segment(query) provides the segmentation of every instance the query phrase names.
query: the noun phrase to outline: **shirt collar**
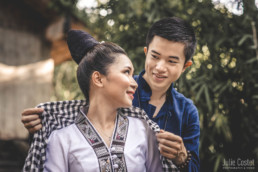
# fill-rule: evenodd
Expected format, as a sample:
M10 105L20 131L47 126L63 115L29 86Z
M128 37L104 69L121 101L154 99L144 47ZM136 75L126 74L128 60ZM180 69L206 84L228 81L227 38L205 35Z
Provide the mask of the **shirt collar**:
M139 75L137 80L139 93L141 98L141 100L145 101L149 101L151 96L152 92L150 87L146 81L143 77L143 76L145 72L145 70L143 70Z

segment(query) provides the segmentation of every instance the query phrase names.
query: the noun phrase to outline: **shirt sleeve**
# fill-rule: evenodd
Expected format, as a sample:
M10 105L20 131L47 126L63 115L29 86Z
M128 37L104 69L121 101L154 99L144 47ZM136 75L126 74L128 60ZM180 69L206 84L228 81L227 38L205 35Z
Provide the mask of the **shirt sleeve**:
M57 172L67 172L69 171L68 168L68 145L66 141L61 138L63 137L59 134L58 129L57 131L53 131L49 138L47 147L46 152L46 160L44 166L44 172L54 171Z
M190 104L188 109L187 112L187 117L185 120L185 125L183 129L182 136L184 144L187 150L189 150L192 155L192 157L189 163L187 172L188 171L191 172L195 172L200 171L199 152L199 144L200 130L200 126L198 112L197 108L192 104Z

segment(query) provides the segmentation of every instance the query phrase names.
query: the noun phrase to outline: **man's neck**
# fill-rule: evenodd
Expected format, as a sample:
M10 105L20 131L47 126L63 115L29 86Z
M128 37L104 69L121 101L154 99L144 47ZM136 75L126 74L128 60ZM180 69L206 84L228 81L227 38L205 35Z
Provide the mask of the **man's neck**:
M165 91L156 91L154 90L152 91L151 100L159 101L163 100L166 96L166 92L168 91L163 92Z
M155 106L156 107L155 111L153 115L153 118L156 117L162 107L166 100L166 92L154 92L156 91L152 92L152 94L150 98L149 104L151 104Z

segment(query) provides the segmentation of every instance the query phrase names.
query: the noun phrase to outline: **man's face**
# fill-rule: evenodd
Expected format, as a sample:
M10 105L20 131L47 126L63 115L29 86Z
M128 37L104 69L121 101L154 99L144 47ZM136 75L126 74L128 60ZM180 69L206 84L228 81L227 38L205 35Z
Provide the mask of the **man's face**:
M143 77L149 85L151 87L152 91L166 91L174 81L176 81L184 71L186 69L185 62L184 48L184 44L176 42L173 42L158 36L154 36L153 41L149 44L149 48L145 47L144 49L146 56L145 67L145 71L146 71Z

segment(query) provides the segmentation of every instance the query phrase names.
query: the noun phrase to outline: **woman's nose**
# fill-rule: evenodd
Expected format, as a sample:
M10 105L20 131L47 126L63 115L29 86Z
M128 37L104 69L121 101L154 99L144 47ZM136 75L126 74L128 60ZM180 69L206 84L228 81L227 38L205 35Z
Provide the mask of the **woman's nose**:
M133 77L131 77L131 86L135 91L137 89L138 85L136 81L135 81Z

